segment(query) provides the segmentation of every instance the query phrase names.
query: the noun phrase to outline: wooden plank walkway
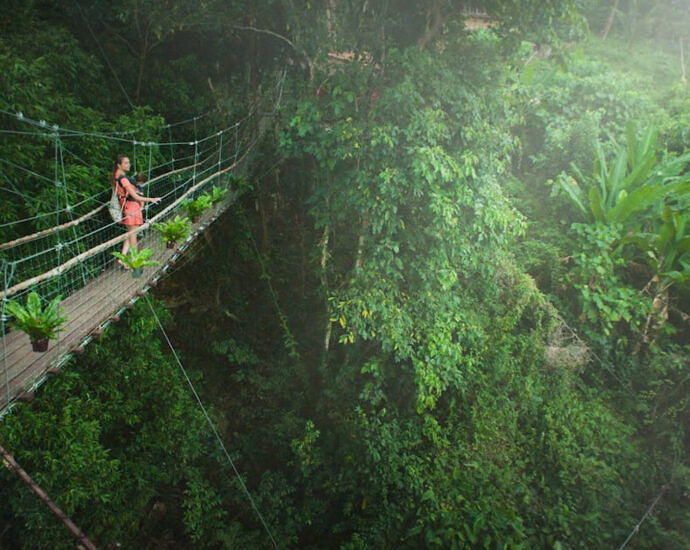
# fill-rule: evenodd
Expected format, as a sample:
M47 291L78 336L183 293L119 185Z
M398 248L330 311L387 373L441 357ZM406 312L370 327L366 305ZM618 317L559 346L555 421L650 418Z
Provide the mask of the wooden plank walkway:
M0 357L0 419L18 399L30 397L35 389L44 381L49 371L59 368L69 355L78 352L114 315L137 299L140 293L149 289L187 247L232 204L232 199L214 209L207 211L192 228L192 235L183 243L179 243L175 249L167 249L161 242L157 233L151 231L139 239L139 248L149 247L154 250L153 259L160 261L159 265L145 268L141 279L132 278L131 272L120 269L114 263L80 289L63 299L61 307L68 320L59 334L59 340L51 340L48 351L43 353L33 352L29 337L21 331L9 331L0 341L0 350L5 358ZM119 250L120 245L112 248Z

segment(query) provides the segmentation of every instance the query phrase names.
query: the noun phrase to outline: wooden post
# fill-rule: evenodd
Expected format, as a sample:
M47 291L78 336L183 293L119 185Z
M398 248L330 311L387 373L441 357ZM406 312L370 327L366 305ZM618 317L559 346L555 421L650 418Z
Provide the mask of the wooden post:
M96 546L90 542L86 536L61 510L33 480L4 448L0 445L0 454L3 458L3 464L11 471L15 472L20 478L25 483L29 486L40 499L44 501L56 517L58 517L86 549L91 550L98 550Z

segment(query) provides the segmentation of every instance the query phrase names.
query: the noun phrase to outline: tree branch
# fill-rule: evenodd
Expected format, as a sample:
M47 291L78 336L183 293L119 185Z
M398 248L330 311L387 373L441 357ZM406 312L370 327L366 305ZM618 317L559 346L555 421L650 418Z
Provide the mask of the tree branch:
M605 27L602 32L601 36L602 40L605 40L611 28L614 21L619 2L619 0L614 0L614 2L609 13L607 21Z
M310 81L313 81L314 75L313 61L304 51L299 49L294 43L284 36L270 30L257 28L252 26L244 26L234 25L233 28L240 30L250 31L269 35L279 39L285 42L297 53L305 58L308 65L310 77Z

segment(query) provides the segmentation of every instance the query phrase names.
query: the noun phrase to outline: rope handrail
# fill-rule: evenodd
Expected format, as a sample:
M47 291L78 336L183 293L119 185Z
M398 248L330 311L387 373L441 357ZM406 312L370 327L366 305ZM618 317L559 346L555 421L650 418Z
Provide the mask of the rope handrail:
M0 244L0 251L10 248L17 245L32 241L63 229L77 225L86 219L93 216L106 207L106 202L77 219L60 225L37 232L33 234L24 236L8 242ZM208 157L196 163L161 174L144 183L144 187L156 181L193 168L206 162L211 158L211 154Z
M33 285L58 275L84 260L95 255L112 246L124 241L129 237L126 233L109 240L78 255L57 267L49 271L17 284L3 291L1 295L3 300L4 299L28 288ZM203 179L189 189L180 197L139 228L140 231L146 229L183 201L191 193L212 179L231 170L239 164L247 155L257 141L255 141L240 158L228 166Z
M69 227L78 225L83 221L91 217L106 207L105 203L98 207L76 219L57 226L46 229L33 234L24 236L8 242L0 244L0 251L28 242L30 242L39 238Z
M119 223L112 220L112 222L102 225L94 231L75 238L74 240L62 242L56 246L52 246L28 256L12 262L15 265L30 261L42 256L53 253L58 247L71 246L77 244L78 241L94 236L98 233L112 227L116 227ZM160 198L165 199L171 195L176 194L179 189L187 186L194 179L190 177L183 182L182 185L175 187ZM216 167L212 165L199 172L202 176L211 171Z
M95 137L137 145L152 146L192 146L212 138L221 133L225 133L235 129L245 120L249 117L239 121L221 130L212 133L202 138L192 141L177 141L161 142L146 140L127 139L97 132L88 132L62 127L56 124L51 124L43 120L37 121L26 116L21 113L13 113L0 108L0 113L13 117L22 122L32 126L45 129L49 131L53 129L52 133L43 134L43 136L53 139L57 137L64 138L86 136ZM42 136L38 132L36 136Z
M77 237L73 240L63 242L40 251L12 262L16 265L34 260L39 257L51 254L59 248L75 245L80 241L86 238L92 237L99 233L111 228L118 226L118 222L112 221L104 225L103 225L94 231ZM194 178L189 178L180 186L174 188L160 198L165 199L172 194L176 193L179 189L187 186ZM211 166L199 172L203 175L211 171L215 168Z

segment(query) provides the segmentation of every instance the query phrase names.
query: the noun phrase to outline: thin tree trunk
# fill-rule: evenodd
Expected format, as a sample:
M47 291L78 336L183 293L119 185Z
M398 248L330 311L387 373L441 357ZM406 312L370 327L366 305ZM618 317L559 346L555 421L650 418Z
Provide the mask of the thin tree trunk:
M432 0L432 4L427 15L427 26L424 34L419 40L418 45L421 49L425 48L429 41L436 37L440 29L442 20L441 11L440 0Z
M367 216L363 216L361 224L359 236L356 256L354 268L356 272L361 268L362 264L362 260L365 235L365 232L368 226L368 220Z
M332 326L328 309L329 305L328 301L329 289L328 278L326 269L328 256L328 248L330 229L329 225L325 225L321 241L321 259L320 263L321 271L321 282L323 289L325 298L326 320L323 347L323 352L322 365L325 367L327 363L327 358L330 345Z
M680 54L681 74L681 81L684 85L687 81L686 78L686 74L684 56L684 43L682 35L679 39Z
M606 39L614 21L619 2L619 0L614 0L613 4L609 13L606 24L602 32L601 36L602 40Z
M140 99L142 83L143 81L144 67L146 60L146 53L140 54L138 75L137 80L137 85L135 93L135 103L138 104L140 103Z
M259 212L261 222L262 230L262 244L264 253L267 253L269 249L269 241L270 243L269 234L267 216L266 210L264 206L264 202L260 195L257 199L257 208Z
M97 548L86 536L83 532L48 496L4 448L0 445L0 455L3 459L2 462L7 469L17 474L20 478L48 507L51 511L69 530L80 542L84 548L91 550L97 550Z
M336 7L335 0L328 0L326 7L326 24L328 36L331 40L335 40L336 36L335 27L335 17Z
M654 344L657 338L659 333L667 321L668 317L670 303L668 290L669 284L659 280L656 275L645 287L647 290L653 282L655 285L654 297L652 305L652 310L647 317L641 338L635 347L634 354L638 355L643 344L650 346Z

